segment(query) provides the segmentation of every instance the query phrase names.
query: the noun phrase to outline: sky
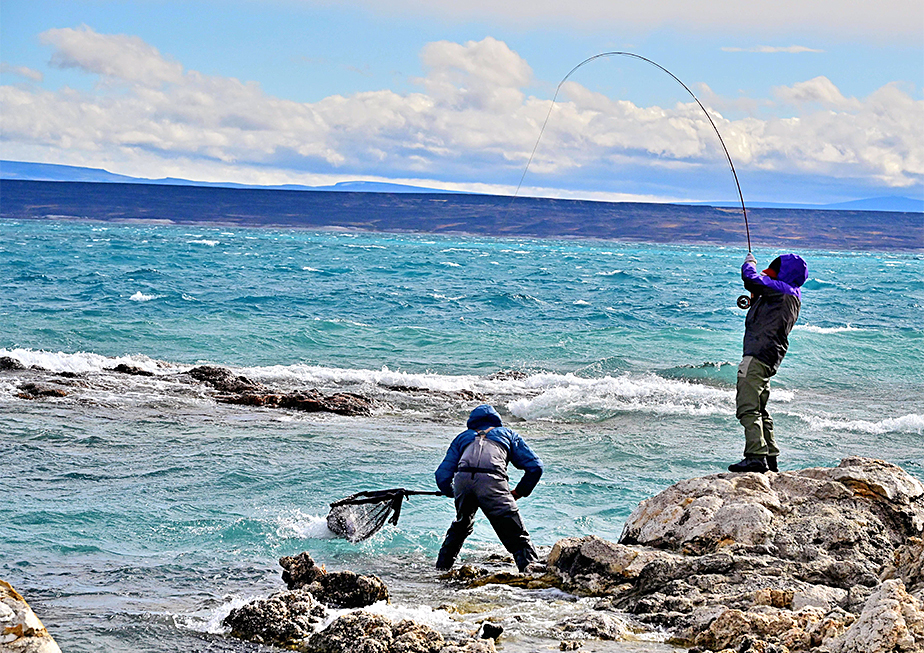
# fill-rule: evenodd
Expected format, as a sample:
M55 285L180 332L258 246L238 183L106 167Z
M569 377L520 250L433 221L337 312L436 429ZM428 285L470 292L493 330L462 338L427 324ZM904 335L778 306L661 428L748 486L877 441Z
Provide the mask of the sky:
M924 3L919 0L699 0L587 0L569 3L549 0L340 0L214 1L0 0L0 159L84 166L130 176L269 185L283 184L326 185L346 181L380 181L451 190L618 201L738 201L734 169L745 201L822 204L885 196L924 198ZM608 52L632 52L658 65L625 54L600 57L567 74L589 57Z

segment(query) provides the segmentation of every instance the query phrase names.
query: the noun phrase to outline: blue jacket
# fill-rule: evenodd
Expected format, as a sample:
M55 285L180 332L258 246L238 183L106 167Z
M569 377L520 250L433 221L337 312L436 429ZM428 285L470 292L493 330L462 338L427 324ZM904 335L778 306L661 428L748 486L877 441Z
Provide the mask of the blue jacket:
M755 296L746 318L743 355L755 357L770 368L771 374L775 374L788 349L788 336L798 317L801 306L801 293L800 288L807 278L807 265L801 257L791 254L785 254L780 257L777 279L758 273L755 263L746 262L742 267L742 278L745 288Z
M453 497L453 479L462 454L468 445L474 441L479 431L492 427L486 437L502 446L507 452L507 461L525 472L515 490L520 497L527 497L533 491L541 476L543 469L543 463L515 430L502 426L501 418L492 406L482 405L473 410L469 417L466 430L459 434L451 443L444 459L435 472L437 487L447 496Z

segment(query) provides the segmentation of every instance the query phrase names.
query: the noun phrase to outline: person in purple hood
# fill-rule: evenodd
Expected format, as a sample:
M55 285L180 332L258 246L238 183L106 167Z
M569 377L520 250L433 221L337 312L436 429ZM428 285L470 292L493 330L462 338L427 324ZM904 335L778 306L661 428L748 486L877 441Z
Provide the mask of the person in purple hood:
M742 278L746 290L751 291L751 305L746 317L742 360L737 371L736 416L744 428L745 434L744 459L728 467L731 472L777 472L779 449L774 438L773 421L767 410L770 378L775 374L788 349L788 336L798 317L801 305L801 288L807 277L807 265L799 255L785 254L776 258L763 273L758 273L755 257L749 252L742 267Z

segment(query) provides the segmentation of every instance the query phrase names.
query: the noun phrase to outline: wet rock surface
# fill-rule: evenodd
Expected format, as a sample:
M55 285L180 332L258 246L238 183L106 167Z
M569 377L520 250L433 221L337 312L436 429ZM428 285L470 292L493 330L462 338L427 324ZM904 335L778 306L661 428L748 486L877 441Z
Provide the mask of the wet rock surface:
M838 653L866 651L924 651L921 562L924 557L924 485L893 464L862 458L847 458L837 468L815 468L777 474L720 474L683 481L641 503L629 518L619 544L593 537L569 538L557 542L548 556L548 564L569 591L604 596L612 608L631 614L649 626L669 629L677 642L701 651L762 651Z
M483 639L472 636L462 641L448 641L432 627L409 620L394 622L382 616L361 610L356 610L340 616L323 626L330 616L329 609L362 607L388 600L388 589L378 577L359 575L351 571L329 572L315 563L309 553L304 552L296 556L283 557L279 561L284 570L282 576L289 588L264 599L258 599L232 611L222 622L230 631L231 636L262 644L311 653L495 653L494 637L499 637L504 628L484 626Z
M255 600L244 606L232 610L221 624L229 628L232 636L258 643L286 647L296 646L303 640L311 636L327 616L327 610L306 590L291 590L274 594L268 598Z
M366 416L372 414L376 404L370 398L350 392L335 392L327 395L314 388L290 392L280 392L223 367L205 365L195 367L185 372L154 372L138 365L120 363L103 371L113 374L170 381L182 387L201 384L206 387L204 394L211 394L216 402L236 405L316 412L326 412L349 416ZM52 372L36 366L27 367L13 357L0 357L0 372L12 373L21 380L17 387L16 397L29 400L71 396L68 379L82 379L81 387L85 389L104 388L107 393L117 391L110 379L106 381L100 373L79 374L71 372Z
M337 608L359 608L368 606L379 601L389 601L388 589L382 580L376 576L359 575L351 571L328 572L323 568L318 566L306 551L296 556L281 557L279 561L284 570L282 576L289 589L303 589L311 593L316 599L329 606Z

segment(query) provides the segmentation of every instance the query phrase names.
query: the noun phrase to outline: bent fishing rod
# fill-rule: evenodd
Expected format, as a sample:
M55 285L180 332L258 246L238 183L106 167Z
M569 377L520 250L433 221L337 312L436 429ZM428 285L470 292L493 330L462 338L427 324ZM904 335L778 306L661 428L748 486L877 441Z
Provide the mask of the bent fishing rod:
M661 65L643 56L630 52L613 51L596 54L586 59L574 67L559 83L554 95L548 112L530 156L516 189L514 197L518 195L530 165L533 159L554 107L560 91L565 82L579 69L585 65L597 59L618 56L624 56L640 60L654 66L668 75L684 88L697 104L706 116L721 143L726 159L734 178L739 198L745 225L748 245L748 252L751 252L751 245L747 213L739 181L731 157L724 141L715 123L704 106L692 91L678 77Z

